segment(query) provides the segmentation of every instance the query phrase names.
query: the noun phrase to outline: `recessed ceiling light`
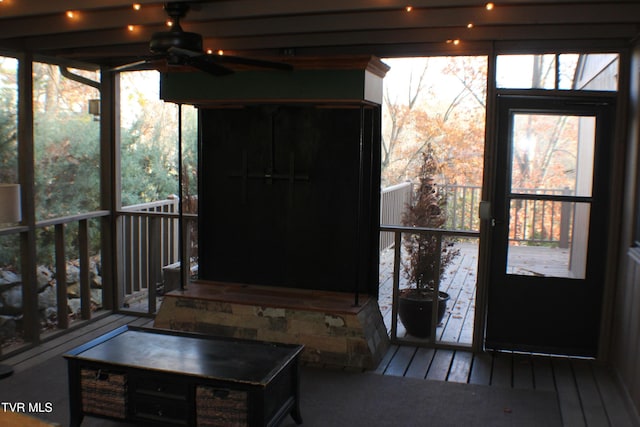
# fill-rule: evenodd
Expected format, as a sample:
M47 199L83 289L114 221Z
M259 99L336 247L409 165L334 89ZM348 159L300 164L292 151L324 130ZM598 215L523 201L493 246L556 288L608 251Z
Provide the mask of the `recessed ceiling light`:
M167 20L166 22L166 26L168 27L172 27L173 25L173 21L171 20Z
M76 13L74 11L70 10L69 10L67 11L66 12L66 16L71 19L75 18L76 17Z
M485 7L488 10L493 10L495 6L494 3L490 2L486 4Z
M132 5L133 9L137 11L141 9L141 4L137 3L135 3Z
M221 56L224 55L224 51L221 49L220 48L217 52L217 54Z
M128 31L133 32L135 30L135 26L133 25L128 25L127 27Z
M467 25L467 29L468 28L470 29L474 27L474 24L472 23L468 23Z
M407 12L411 12L413 10L413 6L409 5L408 4L405 8L406 13Z

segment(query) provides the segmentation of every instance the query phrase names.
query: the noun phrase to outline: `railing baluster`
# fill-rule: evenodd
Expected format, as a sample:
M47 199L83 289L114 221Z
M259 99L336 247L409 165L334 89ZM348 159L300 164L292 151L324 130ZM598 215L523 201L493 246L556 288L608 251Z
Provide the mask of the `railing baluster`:
M125 296L132 294L133 288L132 284L134 279L133 267L134 259L133 232L133 223L135 219L134 217L124 217L124 231L123 242L124 250L122 254L121 254L124 265L124 290ZM118 301L121 304L125 301Z
M391 336L392 340L397 340L397 328L398 306L399 295L400 273L401 249L401 243L402 235L401 231L394 231L394 266L393 273L392 308L392 317Z
M87 320L91 318L91 301L89 252L88 231L88 219L79 221L78 228L79 250L80 280L81 317L82 319Z
M156 293L157 285L161 283L162 279L161 272L162 267L161 262L161 245L158 243L161 238L161 226L162 218L154 217L149 217L149 245L148 260L149 272L148 295L148 313L156 313Z
M60 329L67 329L69 322L67 297L66 274L65 238L64 234L65 224L55 224L55 259L56 269L55 273L56 283L57 311L57 327Z

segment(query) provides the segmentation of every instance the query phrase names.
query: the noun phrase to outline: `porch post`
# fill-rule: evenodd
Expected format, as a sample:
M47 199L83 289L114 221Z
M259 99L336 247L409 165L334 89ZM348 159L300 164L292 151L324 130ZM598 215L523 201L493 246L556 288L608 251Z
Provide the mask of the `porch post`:
M24 54L18 58L18 167L19 181L21 185L22 212L23 224L28 227L27 231L21 233L21 271L23 283L23 308L24 323L23 330L25 340L36 343L39 341L40 326L38 316L38 306L36 266L35 202L34 197L35 173L34 168L35 156L34 151L33 116L33 59L31 54Z
M120 130L119 107L119 74L103 70L101 71L100 108L101 113L100 134L100 158L101 165L100 172L101 176L100 185L101 209L110 211L111 215L101 218L101 260L103 267L103 308L110 310L116 309L121 301L121 267L118 262L118 246L122 238L121 220L115 213L121 208L120 183Z

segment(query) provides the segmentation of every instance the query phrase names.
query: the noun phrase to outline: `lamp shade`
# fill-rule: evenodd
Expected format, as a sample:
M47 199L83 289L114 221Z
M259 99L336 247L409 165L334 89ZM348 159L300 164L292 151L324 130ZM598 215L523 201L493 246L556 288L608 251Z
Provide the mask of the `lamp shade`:
M0 184L0 224L16 223L21 221L21 209L20 186L19 184Z

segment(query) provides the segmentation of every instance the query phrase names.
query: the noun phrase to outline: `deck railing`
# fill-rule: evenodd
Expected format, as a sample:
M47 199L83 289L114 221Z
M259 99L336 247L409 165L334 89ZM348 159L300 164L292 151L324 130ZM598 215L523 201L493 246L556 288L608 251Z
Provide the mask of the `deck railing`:
M509 236L509 241L524 243L531 245L554 244L561 248L568 248L570 241L571 220L573 213L573 203L554 200L517 199L511 207L510 215L513 220L510 225ZM478 213L479 204L481 200L481 186L467 186L449 185L441 189L447 196L447 222L444 228L456 230L462 230L479 231L480 220ZM543 195L565 195L569 194L567 189L514 189L513 193Z
M178 198L169 198L161 201L130 206L122 209L118 214L122 237L119 252L120 278L119 301L125 308L154 313L156 309L156 298L166 277L163 278L163 269L178 261ZM510 232L510 240L538 244L556 244L561 247L566 247L569 237L570 204L556 201L532 200L522 200L518 207L518 214ZM445 229L476 233L479 229L478 206L481 199L481 186L447 186L440 189L446 194L448 217ZM386 226L400 226L403 214L411 200L412 183L406 182L381 190L380 222ZM198 216L185 214L185 247L191 248L191 236ZM394 242L394 231L380 229L380 250L391 247ZM545 190L537 189L535 194L561 194L564 190Z
M393 224L400 225L402 222L402 218L407 206L411 203L412 191L413 186L411 182L405 182L385 188L381 190L380 211L380 224ZM380 250L383 250L391 246L394 242L394 235L390 232L380 232Z
M118 299L123 308L133 311L155 313L157 306L157 298L161 293L165 281L163 276L167 268L179 262L179 202L176 197L159 201L129 206L118 212L121 239L118 264L120 268ZM191 231L196 222L197 215L183 214L184 239L185 247L191 248Z
M403 239L411 236L424 235L435 240L436 253L443 254L444 245L449 245L451 240L478 240L479 232L462 230L448 230L419 227L412 227L381 225L380 231L392 233L394 237L394 247L392 295L391 325L390 336L393 343L403 342L418 345L426 345L447 348L465 348L469 345L441 341L436 333L438 326L437 315L438 311L437 306L440 302L435 299L435 306L432 310L431 332L428 339L418 339L410 336L402 337L398 336L398 308L401 282L402 254ZM434 294L438 295L440 288L440 280L435 280L433 284ZM437 259L435 270L440 271L440 259Z
M110 211L95 211L80 214L37 221L33 227L24 225L0 229L0 237L13 240L20 248L19 274L21 278L20 310L21 314L20 324L15 338L11 339L8 346L0 336L0 356L8 356L65 330L71 327L72 320L88 320L94 317L94 312L102 309L109 297L105 287L94 289L95 267L91 265L93 257L99 259L99 251L92 240L92 236L99 235L102 220L108 217ZM77 271L77 282L69 283L68 267L72 265ZM100 295L95 295L94 291L98 291Z

